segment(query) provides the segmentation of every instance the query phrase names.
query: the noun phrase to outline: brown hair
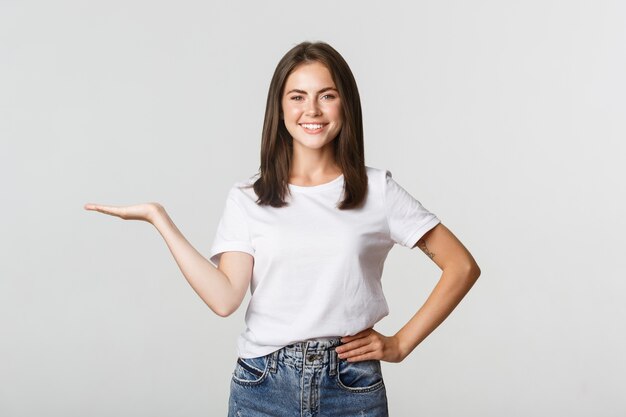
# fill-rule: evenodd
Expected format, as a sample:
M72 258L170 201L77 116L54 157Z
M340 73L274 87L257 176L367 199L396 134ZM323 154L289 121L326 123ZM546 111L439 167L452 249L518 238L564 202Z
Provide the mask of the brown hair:
M292 139L281 117L281 102L287 78L298 65L318 61L327 67L338 90L341 102L343 120L341 130L333 142L335 160L343 172L344 178L344 198L338 206L339 210L359 207L365 200L368 182L364 159L362 112L359 93L354 77L347 63L335 49L325 42L310 42L306 41L297 45L287 52L279 62L272 77L267 98L266 109L262 133L261 158L258 178L253 185L258 204L279 207L287 205L285 198L289 193L288 183L290 174L293 146Z

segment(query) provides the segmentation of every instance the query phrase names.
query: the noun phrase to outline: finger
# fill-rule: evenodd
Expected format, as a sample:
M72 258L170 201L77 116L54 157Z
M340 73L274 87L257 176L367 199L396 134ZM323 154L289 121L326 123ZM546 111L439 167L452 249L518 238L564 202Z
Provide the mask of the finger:
M356 349L366 345L368 343L367 341L357 339L351 342L346 343L337 347L335 350L338 353L342 353L350 351L354 349Z
M349 358L345 359L349 362L355 362L366 361L374 358L369 355L360 355L358 356L353 356Z
M371 347L368 347L370 343L365 339L359 339L346 344L341 346L336 349L337 353L339 353L341 358L352 356L359 354L364 353L371 350Z
M338 355L342 359L351 360L349 359L355 360L357 358L363 358L365 355L370 357L376 352L368 345Z
M107 214L118 216L122 216L123 212L122 208L113 206L99 205L95 204L91 204L89 209Z
M344 352L348 350L363 346L369 343L368 339L364 337L357 337L358 333L357 335L351 336L350 335L350 340L344 341L342 341L342 344L338 347L335 349L339 352Z
M111 210L111 207L102 205L92 205L92 210L104 213L110 214Z
M88 203L84 205L85 210L86 209L93 210L97 210L102 208L105 207L104 205L92 203Z

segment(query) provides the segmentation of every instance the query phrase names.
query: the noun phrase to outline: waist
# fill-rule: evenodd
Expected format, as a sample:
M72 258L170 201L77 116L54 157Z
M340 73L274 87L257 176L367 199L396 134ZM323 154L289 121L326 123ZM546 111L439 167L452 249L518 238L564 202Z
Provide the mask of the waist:
M336 353L334 348L342 344L340 335L335 337L323 337L295 342L285 346L277 352L278 357L284 361L299 366L304 362L309 363L326 364L331 362L331 360L336 359Z

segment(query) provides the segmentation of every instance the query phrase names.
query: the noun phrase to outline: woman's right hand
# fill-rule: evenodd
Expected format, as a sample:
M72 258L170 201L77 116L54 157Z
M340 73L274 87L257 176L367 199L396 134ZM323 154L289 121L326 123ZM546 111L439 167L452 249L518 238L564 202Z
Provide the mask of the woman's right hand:
M97 211L102 213L119 217L125 220L139 220L146 221L152 224L159 212L164 210L160 204L152 202L153 203L145 203L127 206L117 206L103 205L88 203L83 207L87 210Z

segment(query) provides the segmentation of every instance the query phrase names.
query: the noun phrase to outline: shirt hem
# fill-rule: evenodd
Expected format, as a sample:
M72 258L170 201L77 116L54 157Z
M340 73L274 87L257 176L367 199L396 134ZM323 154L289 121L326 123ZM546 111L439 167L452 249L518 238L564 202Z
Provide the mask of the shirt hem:
M440 219L435 216L409 236L403 243L404 246L411 248L416 244L419 239L435 226L441 222Z

